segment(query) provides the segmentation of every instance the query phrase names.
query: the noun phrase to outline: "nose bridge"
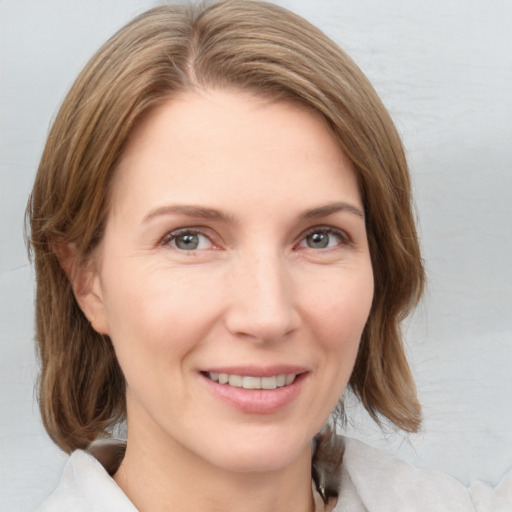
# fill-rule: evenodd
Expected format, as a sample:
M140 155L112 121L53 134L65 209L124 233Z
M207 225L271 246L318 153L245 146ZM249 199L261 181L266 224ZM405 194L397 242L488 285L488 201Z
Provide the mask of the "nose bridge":
M242 334L261 340L270 340L277 339L287 334L297 326L298 317L294 307L292 293L293 285L291 276L280 254L267 246L250 254L240 255L230 275L232 296L227 320L230 331L237 334Z

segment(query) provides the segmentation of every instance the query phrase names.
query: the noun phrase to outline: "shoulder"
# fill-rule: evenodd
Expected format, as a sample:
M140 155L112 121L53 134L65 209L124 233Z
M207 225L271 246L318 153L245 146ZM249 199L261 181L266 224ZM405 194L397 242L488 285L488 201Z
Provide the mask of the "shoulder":
M70 457L65 467L58 487L36 512L91 512L99 510L114 510L118 512L136 512L135 508L118 486L100 462L92 455L86 451L76 450Z
M410 512L505 512L511 510L512 500L512 472L508 473L497 487L493 488L482 482L475 483L468 487L446 474L420 469L355 439L343 438L345 448L342 467L340 495L336 510L340 511L367 512L381 512L403 510Z

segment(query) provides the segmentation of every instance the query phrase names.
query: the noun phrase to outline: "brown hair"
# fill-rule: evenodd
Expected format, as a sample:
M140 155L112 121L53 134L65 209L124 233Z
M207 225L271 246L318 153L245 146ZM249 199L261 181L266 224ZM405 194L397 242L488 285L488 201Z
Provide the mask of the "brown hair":
M235 88L300 102L323 116L358 177L367 219L367 230L375 280L374 300L349 385L376 421L381 415L405 431L416 431L420 423L420 408L402 344L400 323L423 292L424 275L411 206L409 173L401 142L389 115L368 80L347 55L323 33L298 16L282 8L259 1L224 0L205 7L163 6L145 12L120 30L92 58L69 91L50 131L27 210L37 278L36 315L36 336L42 365L39 398L44 426L55 443L67 452L84 447L125 418L124 379L109 338L94 331L78 306L71 285L57 257L59 244L74 244L80 261L85 261L101 239L105 225L110 186L118 162L132 130L148 112L179 93L196 88Z

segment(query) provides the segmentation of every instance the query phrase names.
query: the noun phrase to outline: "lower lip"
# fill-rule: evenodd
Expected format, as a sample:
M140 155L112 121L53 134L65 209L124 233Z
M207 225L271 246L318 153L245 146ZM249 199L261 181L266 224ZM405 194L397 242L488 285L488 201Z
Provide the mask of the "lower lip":
M304 373L297 376L293 383L288 385L270 390L254 390L231 386L227 384L220 384L201 374L200 375L202 379L214 395L231 406L240 411L249 414L270 414L275 413L283 409L296 399L299 394L307 374Z

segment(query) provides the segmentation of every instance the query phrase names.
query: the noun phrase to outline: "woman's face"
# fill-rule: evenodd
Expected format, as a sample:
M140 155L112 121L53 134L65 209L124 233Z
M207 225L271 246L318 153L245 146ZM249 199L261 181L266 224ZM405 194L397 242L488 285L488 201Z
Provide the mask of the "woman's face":
M355 175L320 117L292 103L271 101L236 91L205 91L185 94L161 106L134 132L118 169L104 239L99 247L90 292L83 301L94 328L110 336L126 379L129 438L157 440L162 450L198 458L218 467L239 471L281 469L309 451L310 441L327 419L348 381L373 297L373 279L362 204Z

